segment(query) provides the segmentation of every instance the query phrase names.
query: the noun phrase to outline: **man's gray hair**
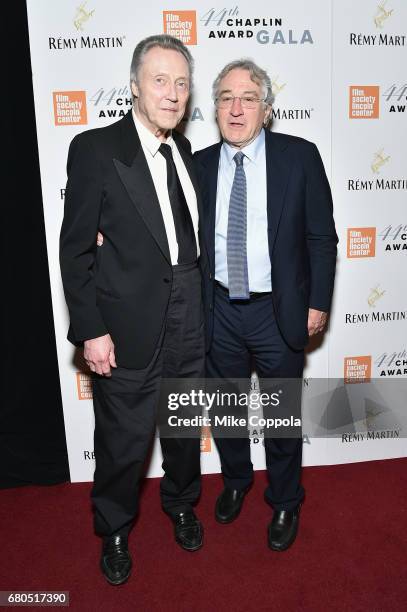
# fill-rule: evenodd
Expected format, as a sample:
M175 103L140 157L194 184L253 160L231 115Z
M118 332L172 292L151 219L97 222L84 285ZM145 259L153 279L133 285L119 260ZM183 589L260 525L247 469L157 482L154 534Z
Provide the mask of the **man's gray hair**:
M191 53L183 43L178 39L172 36L163 34L146 37L138 43L134 50L130 70L130 84L134 81L137 85L137 79L139 70L144 57L149 50L156 47L173 50L181 53L188 63L190 80L190 88L192 85L193 61Z
M229 63L220 71L213 84L212 93L214 101L218 97L220 81L225 77L234 69L240 69L247 70L249 73L252 81L260 85L263 89L264 102L270 106L274 102L274 98L271 81L266 71L261 68L253 61L247 58L243 58Z

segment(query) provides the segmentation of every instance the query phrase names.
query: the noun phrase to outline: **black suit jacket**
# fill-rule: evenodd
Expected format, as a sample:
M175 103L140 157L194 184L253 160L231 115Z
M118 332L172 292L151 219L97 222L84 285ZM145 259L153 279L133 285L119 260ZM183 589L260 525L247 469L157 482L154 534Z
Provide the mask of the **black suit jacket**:
M330 307L335 275L337 237L334 224L331 192L322 161L316 146L304 139L265 130L267 181L267 206L269 249L272 271L272 297L277 320L281 332L288 345L297 350L303 349L308 341L307 321L309 307L328 312ZM203 274L207 337L207 344L209 348L212 336L215 263L215 219L218 171L221 142L195 153L194 159L201 191L203 211L203 233L208 252L208 260L203 262Z
M76 136L70 146L67 165L68 179L65 197L65 209L60 242L60 263L65 294L70 316L69 340L78 345L85 340L111 333L118 365L138 369L145 367L151 359L160 336L172 285L172 269L168 243L160 206L148 166L130 110L123 119L107 127L86 131ZM200 204L189 143L185 137L174 131L173 136L197 193L199 209ZM99 229L104 235L103 247L96 247L96 236Z

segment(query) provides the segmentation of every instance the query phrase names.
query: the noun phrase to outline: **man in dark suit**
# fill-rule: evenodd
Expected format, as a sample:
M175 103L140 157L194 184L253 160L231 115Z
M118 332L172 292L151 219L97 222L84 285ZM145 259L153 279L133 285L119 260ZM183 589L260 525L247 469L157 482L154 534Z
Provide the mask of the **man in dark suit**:
M337 238L333 219L331 193L317 146L302 139L265 130L270 118L272 97L271 82L265 71L249 60L238 60L227 65L215 80L213 91L217 120L223 141L196 153L195 160L203 201L203 231L209 258L203 265L208 352L206 376L219 379L249 379L253 360L260 380L277 378L301 381L304 362L304 349L310 336L323 330L330 306L334 280ZM264 499L275 509L268 530L268 543L271 549L281 551L289 547L296 538L300 506L305 494L300 482L302 447L302 438L265 436L264 442L269 483ZM216 439L221 461L224 489L216 503L215 516L220 523L229 523L238 516L246 493L254 478L248 437L230 437L225 435Z
M69 151L65 212L61 235L61 270L70 319L69 340L84 347L84 357L93 373L95 424L94 445L96 464L92 494L96 533L103 537L101 568L110 584L121 584L129 577L131 566L127 537L137 512L140 480L154 429L162 378L202 377L204 373L204 343L200 272L198 268L199 244L197 237L199 196L196 188L189 142L173 129L183 118L191 87L192 58L187 48L174 37L160 35L141 40L134 52L131 67L131 87L134 100L133 109L121 120L107 127L87 131L73 138ZM161 505L174 523L176 541L189 552L202 546L202 528L192 509L200 494L200 439L163 438L161 442L164 476L161 482ZM103 245L96 248L96 235L99 229L103 235Z

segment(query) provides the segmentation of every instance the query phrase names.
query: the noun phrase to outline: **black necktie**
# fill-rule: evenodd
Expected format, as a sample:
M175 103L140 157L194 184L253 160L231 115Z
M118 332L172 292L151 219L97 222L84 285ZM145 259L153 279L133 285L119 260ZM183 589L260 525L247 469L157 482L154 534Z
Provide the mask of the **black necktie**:
M193 263L197 258L197 254L195 234L191 217L189 210L172 155L172 150L170 146L164 143L159 146L159 151L166 160L167 172L167 184L169 196L174 222L178 246L178 264Z

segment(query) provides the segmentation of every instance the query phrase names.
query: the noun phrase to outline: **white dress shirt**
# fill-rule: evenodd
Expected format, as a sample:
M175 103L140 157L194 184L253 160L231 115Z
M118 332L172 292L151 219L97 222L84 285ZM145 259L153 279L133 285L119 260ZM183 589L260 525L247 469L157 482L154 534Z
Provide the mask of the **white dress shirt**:
M247 146L240 149L244 154L243 165L246 177L247 189L247 252L249 288L250 292L271 292L271 267L268 238L267 197L267 185L265 139L264 129L256 139ZM224 142L221 148L218 175L215 227L215 279L224 286L228 288L227 251L227 235L229 204L236 165L233 157L239 150Z
M167 168L166 161L162 154L158 151L162 142L151 132L145 127L137 117L133 108L132 112L134 121L145 157L147 161L156 191L162 214L167 237L172 265L177 265L178 259L178 246L173 216L167 186ZM165 143L171 147L174 161L180 181L190 213L194 229L197 248L197 254L199 257L198 224L198 211L196 194L187 170L176 145L171 135L167 139Z

